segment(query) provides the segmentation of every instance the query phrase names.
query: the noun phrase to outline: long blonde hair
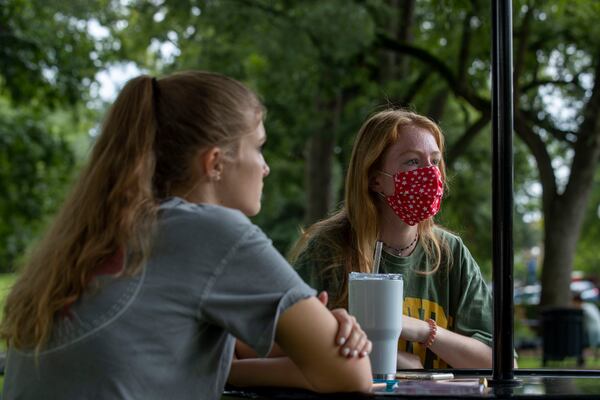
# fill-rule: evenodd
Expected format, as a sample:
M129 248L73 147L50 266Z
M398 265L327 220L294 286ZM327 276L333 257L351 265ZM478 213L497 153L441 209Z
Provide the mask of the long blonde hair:
M265 110L255 94L239 82L219 74L198 71L180 72L158 80L148 76L137 77L127 83L110 109L87 165L43 238L30 256L6 300L0 334L9 344L18 348L35 348L38 352L48 340L57 314L82 295L96 268L119 250L126 250L128 258L123 274L136 274L149 254L159 203L171 194L171 188L189 183L191 158L201 148L214 145L231 146L257 127Z
M379 168L387 148L393 144L402 133L404 127L415 126L425 129L433 135L441 153L444 154L444 138L439 126L428 118L406 110L393 109L378 112L369 117L359 130L353 149L345 181L345 197L343 207L328 218L312 225L304 233L291 252L292 263L296 261L311 243L319 242L316 257L322 257L315 262L320 265L322 275L342 267L339 296L333 296L332 307L347 306L347 279L349 271L371 272L373 267L373 255L381 224L376 205L378 195L369 188L369 181ZM434 231L435 224L432 217L418 224L419 241L432 268L421 273L433 273L439 268L443 257L450 257L447 246ZM444 182L446 182L445 162L442 158L438 166Z

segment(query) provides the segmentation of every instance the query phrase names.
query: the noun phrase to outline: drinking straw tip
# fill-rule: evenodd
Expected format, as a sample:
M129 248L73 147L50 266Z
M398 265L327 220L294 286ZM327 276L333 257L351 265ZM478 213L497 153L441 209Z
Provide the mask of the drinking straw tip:
M373 273L378 274L381 257L383 242L378 240L376 242L374 258L373 267Z

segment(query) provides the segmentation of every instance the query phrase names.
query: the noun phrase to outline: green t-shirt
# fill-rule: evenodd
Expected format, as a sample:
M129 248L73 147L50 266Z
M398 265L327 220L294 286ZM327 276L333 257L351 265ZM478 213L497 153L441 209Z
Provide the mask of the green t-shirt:
M476 339L491 347L492 343L492 302L491 293L482 276L479 267L469 251L460 238L440 229L436 229L436 233L447 242L453 260L444 259L438 270L432 273L426 273L432 269L428 264L422 247L419 243L412 254L406 257L399 257L383 252L380 268L380 272L391 273L402 273L404 282L404 299L403 310L404 314L421 320L434 319L439 326L460 334ZM335 304L342 293L343 277L344 270L339 266L328 265L326 251L323 245L319 243L319 238L313 238L306 249L299 257L294 266L303 279L311 286L319 291L326 290L330 298L330 305ZM447 364L434 353L420 344L400 340L399 350L419 355L424 368L448 368Z

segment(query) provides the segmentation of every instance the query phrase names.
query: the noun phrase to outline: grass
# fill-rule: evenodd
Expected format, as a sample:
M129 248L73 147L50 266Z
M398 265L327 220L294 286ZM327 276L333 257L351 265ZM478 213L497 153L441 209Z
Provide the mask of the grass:
M0 310L0 317L3 310L4 302L5 298L10 290L15 279L15 273L4 273L0 275L0 306L3 306Z
M15 273L6 273L4 274L0 274L0 319L1 319L4 307L4 303L5 299L9 292L15 279ZM4 341L0 341L0 352L5 352L5 345ZM3 381L4 377L0 375L0 393L2 392L3 386Z
M13 273L4 273L0 275L0 319L2 318L4 307L4 303L5 299L9 292L14 282L16 275ZM5 346L4 342L0 341L0 351L5 351Z
M584 366L580 367L577 366L575 357L567 358L562 361L549 361L545 367L542 366L542 353L540 348L536 350L522 351L518 352L519 356L518 363L519 368L531 369L534 368L546 368L566 370L573 369L600 369L600 357L594 357L592 350L587 348L584 354Z

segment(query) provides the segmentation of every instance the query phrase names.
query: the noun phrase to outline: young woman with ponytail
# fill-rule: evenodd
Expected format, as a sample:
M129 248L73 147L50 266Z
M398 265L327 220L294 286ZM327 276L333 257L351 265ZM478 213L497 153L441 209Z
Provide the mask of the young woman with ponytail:
M460 238L435 225L433 218L440 207L446 181L443 136L439 127L429 119L409 111L393 109L375 113L363 125L356 138L346 178L344 206L332 216L309 227L292 252L292 261L300 274L312 287L329 292L332 307L348 307L348 272L372 272L374 249L377 241L384 242L379 272L402 273L404 282L403 325L399 347L398 368L492 368L492 306L490 292L482 277L479 267Z
M9 343L3 398L120 399L219 399L227 377L233 385L281 385L301 387L323 392L369 390L371 374L368 357L343 357L335 334L353 338L345 345L362 351L369 348L363 332L345 315L331 313L272 246L263 233L246 218L259 212L263 180L270 171L261 153L266 137L262 121L265 110L255 94L239 82L218 74L197 71L178 73L159 80L143 75L128 82L109 111L88 163L47 233L29 257L7 299L0 334ZM247 371L257 361L233 361L235 338L246 343L264 357L276 342L287 356L268 360L260 377Z

